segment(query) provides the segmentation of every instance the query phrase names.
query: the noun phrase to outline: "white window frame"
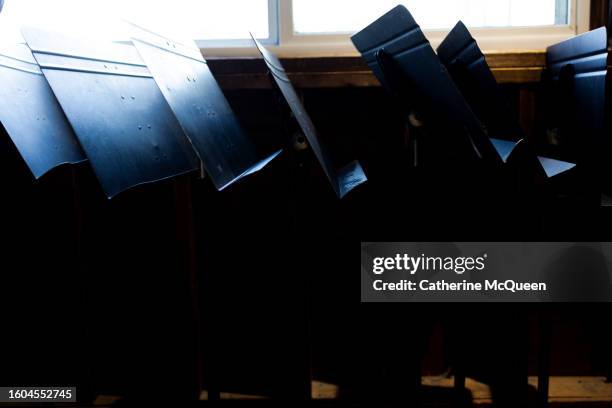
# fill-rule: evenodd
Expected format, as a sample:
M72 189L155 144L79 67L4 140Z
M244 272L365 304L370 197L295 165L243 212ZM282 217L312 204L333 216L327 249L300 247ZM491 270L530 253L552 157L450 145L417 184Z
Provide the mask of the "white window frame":
M197 45L202 49L214 50L213 54L218 51L225 49L238 55L240 51L253 47L251 39L213 40L208 40L196 39ZM281 4L281 0L268 0L268 30L269 34L268 38L257 38L263 44L270 46L278 46L280 43L279 31L280 23L280 16L279 11Z
M568 25L533 27L479 28L470 30L485 52L504 51L541 51L551 45L588 31L590 22L590 0L570 0L570 13ZM349 34L298 34L294 32L292 0L269 0L270 39L264 40L272 51L285 58L297 57L358 56L357 52L351 43ZM207 57L215 57L258 56L250 41L219 41L213 42L197 41ZM434 48L443 40L449 30L423 30Z

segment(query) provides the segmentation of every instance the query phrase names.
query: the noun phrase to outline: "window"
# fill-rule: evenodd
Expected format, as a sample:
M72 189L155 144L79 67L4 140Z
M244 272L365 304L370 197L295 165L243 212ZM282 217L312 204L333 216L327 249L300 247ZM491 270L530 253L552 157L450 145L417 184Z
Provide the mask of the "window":
M318 47L317 51L334 55L355 54L349 40L350 35L359 30L398 4L403 4L410 10L434 47L444 38L448 31L460 19L467 23L483 50L540 50L552 44L565 40L578 33L588 30L590 7L590 0L375 0L293 0L285 2L281 1L280 15L283 26L281 31L279 53L307 55Z
M53 30L77 32L81 35L102 36L118 39L126 39L127 34L121 20L133 21L145 27L158 27L165 33L173 33L178 36L202 40L206 43L221 45L231 45L250 38L249 32L253 32L257 37L270 42L277 42L276 34L277 20L269 18L276 15L276 0L52 0L6 0L1 22L10 24L13 30L25 25L42 27Z
M281 55L356 55L348 37L399 3L404 4L413 14L434 46L442 39L449 29L460 19L467 23L483 49L541 49L588 29L590 0L52 0L6 0L0 23L3 38L7 38L6 27L33 25L54 29L76 29L79 35L109 34L116 39L128 38L120 19L126 19L177 38L191 37L211 55L229 55L256 54L247 38L250 30Z
M459 19L465 22L484 50L541 50L552 44L565 40L577 34L588 30L590 9L590 0L368 0L280 0L281 8L280 13L282 26L279 53L306 55L324 52L333 55L345 55L354 54L354 50L350 44L350 35L359 30L398 4L403 4L410 10L434 47L440 42Z
M293 12L294 32L300 34L354 33L373 20L373 16L379 16L400 3L406 6L424 29L437 29L452 28L459 18L470 27L507 27L564 25L568 24L568 1L546 0L408 0L401 1L393 0L380 0L376 1L366 0L293 0Z

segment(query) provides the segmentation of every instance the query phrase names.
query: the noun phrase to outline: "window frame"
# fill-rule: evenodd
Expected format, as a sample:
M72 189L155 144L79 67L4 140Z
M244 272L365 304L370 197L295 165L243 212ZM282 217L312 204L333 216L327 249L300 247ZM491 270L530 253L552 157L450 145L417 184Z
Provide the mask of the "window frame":
M258 38L262 44L276 46L280 45L279 30L280 25L279 9L281 4L281 0L268 0L268 38ZM238 51L247 47L250 48L253 42L249 39L208 40L196 39L196 44L202 49L220 50L223 49Z
M540 51L551 45L568 39L589 30L591 0L570 0L570 9L569 24L563 25L536 27L475 28L470 30L484 51ZM269 8L270 38L264 40L271 50L283 58L357 56L357 52L350 41L350 34L299 34L294 32L293 17L293 0L268 0ZM249 39L226 41L196 41L207 57L242 57L258 56ZM424 30L425 34L435 48L450 30L443 30Z

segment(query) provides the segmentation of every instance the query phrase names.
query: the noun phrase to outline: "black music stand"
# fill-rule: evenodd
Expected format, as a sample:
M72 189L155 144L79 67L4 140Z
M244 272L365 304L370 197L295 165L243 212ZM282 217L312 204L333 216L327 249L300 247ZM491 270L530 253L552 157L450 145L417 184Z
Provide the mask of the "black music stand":
M542 178L551 178L574 168L576 164L539 156L534 157L534 149L517 143L525 138L524 134L518 123L512 119L509 113L509 108L500 91L496 80L482 52L464 24L459 22L440 45L437 51L440 59L474 111L485 127L488 134L497 137L505 147L505 155L509 158L515 154L518 166L530 165ZM515 143L515 148L511 147L510 143ZM522 148L513 151L520 146Z
M23 34L74 130L108 198L136 186L161 180L196 170L198 166L197 158L179 123L164 98L148 69L132 45L87 42L41 30L25 28Z
M424 147L418 155L425 157L420 162L437 164L443 170L435 189L447 191L455 184L477 183L483 189L464 189L450 198L459 205L470 203L464 208L468 211L469 227L477 230L478 220L491 209L487 204L501 192L503 199L495 204L495 210L504 209L499 203L504 203L509 190L505 175L512 174L517 170L516 161L517 153L528 146L521 140L506 140L490 138L482 124L449 74L440 61L418 25L405 7L398 6L352 37L352 41L381 83L393 96L396 101L407 113L410 109L418 111L430 133L423 140ZM514 225L508 220L515 215L511 208L494 215L509 225ZM451 180L459 175L467 175L456 183ZM464 373L457 373L457 378L460 382ZM469 172L469 168L474 168L476 172Z
M598 196L595 201L599 201L600 192L610 190L604 177L608 170L606 152L610 152L612 146L607 140L605 132L607 60L608 56L606 28L600 28L547 48L547 68L544 75L544 83L546 94L546 130L553 143L558 146L559 154L577 162L581 175L580 179L581 189L588 196Z
M60 298L66 295L63 290L77 293L74 289L83 277L78 270L81 252L79 244L81 233L82 214L74 184L79 166L59 170L65 165L85 163L87 159L57 100L27 45L23 43L5 44L0 45L0 121L1 151L3 171L2 183L5 196L1 208L11 215L3 221L3 230L6 237L11 237L5 248L5 262L11 265L20 265L20 278L27 282L27 294L44 302L45 296L37 292L37 287L44 287L44 292ZM89 386L83 356L79 355L76 359L82 371L77 380L80 390L80 400L85 401ZM20 313L28 313L30 308L21 306L15 309L16 318L22 318ZM65 355L65 367L71 366L71 356ZM69 335L80 343L83 338L73 333ZM18 291L11 290L10 298L20 296ZM45 182L32 184L32 176ZM29 361L23 360L18 363L24 367L28 367ZM25 348L33 346L27 342L16 346ZM67 298L57 302L58 306L70 301ZM56 370L61 378L63 367ZM13 287L4 280L2 286ZM54 308L50 307L46 312L53 313ZM62 336L55 336L61 342ZM23 240L22 236L28 236L27 240ZM76 262L69 260L74 256Z
M434 157L454 157L461 161L481 159L493 166L500 167L505 163L502 155L486 134L461 93L443 67L420 28L407 9L403 6L398 6L352 37L353 42L365 61L386 89L398 89L405 105L411 106L419 112L430 128L435 128L437 146Z
M251 34L254 44L263 58L273 90L278 98L281 111L282 131L287 137L287 143L292 146L290 153L292 173L290 179L292 229L297 241L290 246L290 251L302 278L301 286L309 288L310 271L307 266L308 262L298 261L303 256L304 249L312 247L308 241L309 235L306 231L313 227L304 221L304 214L312 211L312 202L306 187L308 182L306 158L309 146L329 182L337 198L341 200L358 187L367 182L367 177L360 163L356 160L340 168L336 167L327 146L322 142L316 129L300 98L277 56L268 50ZM312 318L308 311L311 300L309 291L304 290L305 317L304 332L300 344L301 352L297 363L299 380L295 388L295 395L302 400L309 400L312 394L311 339L310 335ZM289 390L292 394L294 390L292 382ZM346 201L341 201L338 205L345 205Z
M270 52L253 36L252 37L254 42L262 56L268 68L273 83L278 91L284 98L307 141L323 169L337 196L341 199L354 189L368 180L359 162L355 161L339 169L335 168L329 153L325 146L321 142L315 127L304 107L284 69L280 61L274 54Z
M223 190L246 177L261 170L283 151L279 150L263 159L259 158L255 146L247 136L214 77L195 42L182 43L130 23L132 30L132 40L140 55L149 68L163 94L186 134L217 190ZM192 227L194 214L192 208L185 208L190 204L182 200L182 205L191 222L184 224L191 238L195 242L195 232ZM220 392L214 378L209 378L208 400L216 400L220 398ZM195 287L199 272L194 268L197 261L195 253L187 254L191 258L190 269ZM204 356L205 351L201 350L200 360L207 360L208 371L214 371L214 351L208 355ZM183 192L190 197L189 186L183 186ZM204 388L204 374L200 373L200 386ZM193 305L196 309L202 305Z
M39 30L27 28L23 33L77 136L107 197L112 198L129 189L147 183L152 183L195 171L199 168L198 159L190 142L155 81L133 45L85 41ZM195 251L191 208L189 176L175 179L173 207L176 211L176 241L185 251L185 267L189 269L188 283L192 302L197 304L197 286L193 272L195 268ZM102 214L96 214L92 221L109 216L113 223L124 213L115 211L113 204L96 201L90 204L103 206ZM197 398L195 376L189 374L188 381L182 382L183 386L190 386L189 395L177 395L177 398ZM135 259L145 249L143 243L130 242ZM118 232L130 236L134 231L121 225ZM150 223L153 231L169 218ZM138 215L148 213L148 209L136 209ZM125 204L134 194L120 201ZM176 262L173 267L181 269L180 262ZM194 308L193 320L199 320ZM142 193L147 194L153 191L152 187ZM174 253L169 247L167 257ZM154 208L158 203L151 203L149 208ZM177 364L187 361L183 358Z
M606 90L608 46L607 28L600 28L547 48L547 68L544 74L545 108L546 113L545 126L547 134L558 147L559 153L577 162L579 173L576 189L586 205L586 216L592 216L593 210L601 204L602 192L610 191L605 176L609 170L606 154L610 152L611 145L606 136ZM552 341L552 324L550 316L543 312L540 323L539 378L538 396L540 406L548 407L551 345ZM591 220L580 224L597 225L600 220Z
M501 93L495 78L475 40L465 25L460 20L437 48L437 54L440 59L477 116L486 128L489 134L511 140L516 139L523 133L521 128L509 113L511 109Z
M132 39L140 55L150 70L163 94L191 142L207 173L218 190L222 190L237 181L260 170L280 154L282 149L262 160L258 158L253 144L246 135L211 72L199 49L195 43L185 44L175 41L132 24L133 30Z
M27 45L23 44L8 45L0 48L0 115L0 121L13 143L35 178L39 178L54 168L63 164L75 164L87 160L62 110Z

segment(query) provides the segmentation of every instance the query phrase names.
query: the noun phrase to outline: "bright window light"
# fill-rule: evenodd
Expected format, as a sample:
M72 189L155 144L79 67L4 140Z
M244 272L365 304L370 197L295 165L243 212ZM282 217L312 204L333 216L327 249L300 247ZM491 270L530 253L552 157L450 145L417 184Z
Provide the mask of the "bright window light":
M121 21L128 20L150 29L181 38L188 38L200 40L236 40L249 38L249 31L253 31L257 37L265 39L270 36L269 23L268 0L6 0L0 23L15 28L23 26L35 26L58 31L77 32L81 35L95 37L103 36L118 39L126 39L126 33Z
M150 26L166 27L177 31L184 30L192 38L202 40L225 40L248 39L250 31L260 38L269 38L268 0L173 0L169 1L155 0L112 0L118 3L116 10L124 9L122 13L132 20L139 20Z
M460 18L470 27L519 27L564 25L568 24L568 0L405 0L401 1L395 0L293 0L293 13L294 31L298 34L318 34L353 33L363 28L398 4L404 4L410 11L423 29L439 29L452 28Z
M178 41L193 40L210 55L220 56L253 55L249 32L252 32L268 46L278 46L277 51L282 55L334 55L355 53L349 37L398 4L405 4L433 42L460 19L471 28L483 28L475 34L487 49L541 49L588 29L588 2L580 0L5 0L5 7L0 16L0 42L23 41L18 30L24 25L65 32L72 35L125 41L129 39L130 33L126 20ZM517 27L517 30L496 30L505 27Z

